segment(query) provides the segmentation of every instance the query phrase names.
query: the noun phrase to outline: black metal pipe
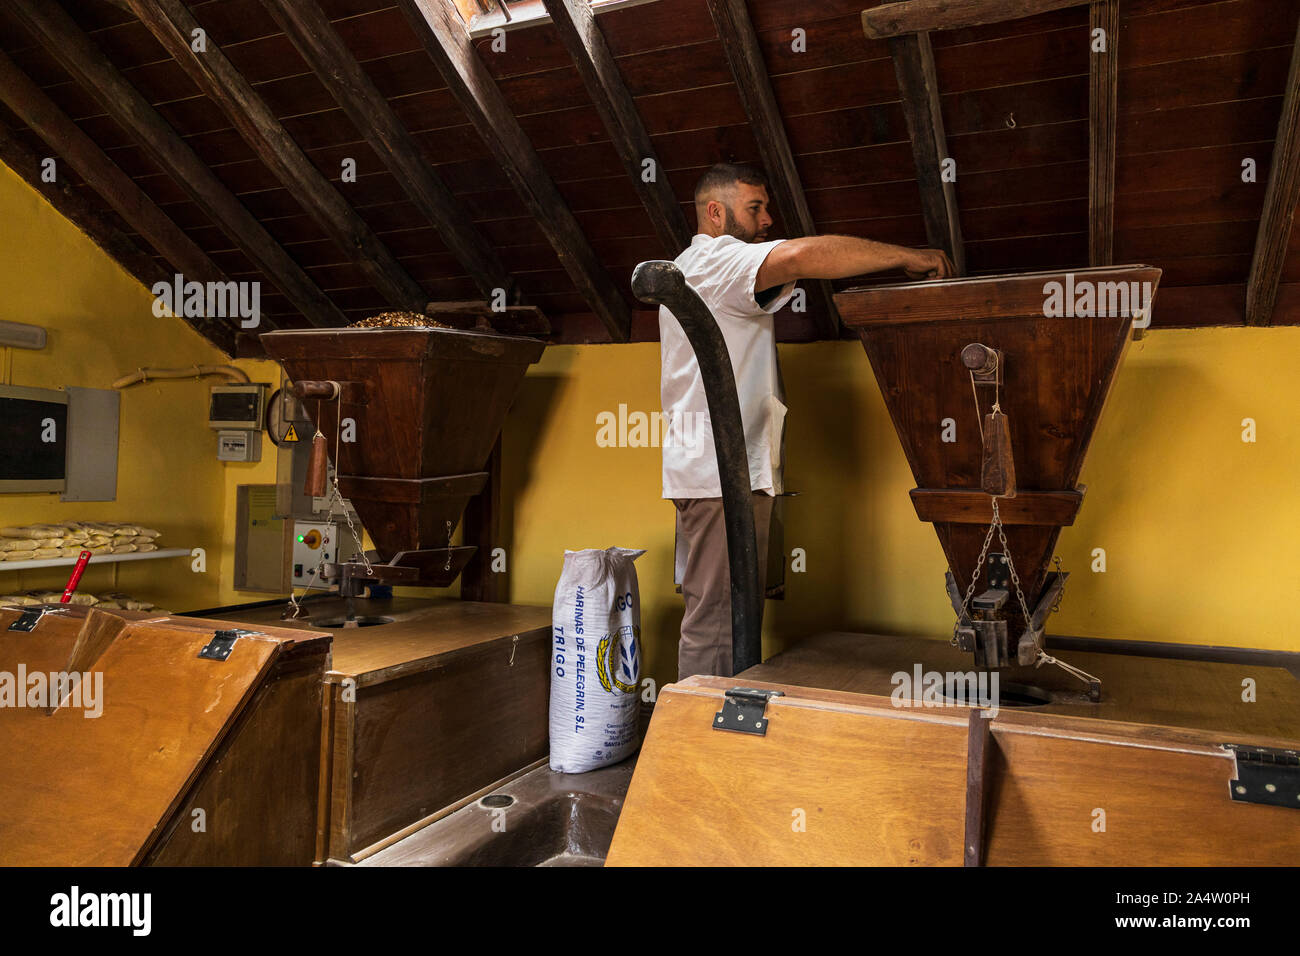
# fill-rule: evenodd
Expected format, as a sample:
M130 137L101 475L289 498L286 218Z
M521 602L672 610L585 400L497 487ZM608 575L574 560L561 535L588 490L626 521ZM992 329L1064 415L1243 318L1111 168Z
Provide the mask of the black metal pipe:
M763 606L759 587L757 547L747 449L734 374L726 343L713 315L673 262L658 260L639 263L632 276L632 290L638 299L649 304L666 306L680 323L695 354L705 390L718 462L730 569L733 675L761 662L761 622Z

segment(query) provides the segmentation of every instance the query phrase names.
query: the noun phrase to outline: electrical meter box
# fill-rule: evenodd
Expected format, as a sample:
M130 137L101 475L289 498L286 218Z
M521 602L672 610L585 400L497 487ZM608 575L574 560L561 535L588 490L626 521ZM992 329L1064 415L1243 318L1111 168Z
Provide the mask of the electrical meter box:
M218 434L218 460L229 462L259 462L262 456L262 437L259 431L220 430Z
M266 413L266 384L240 384L211 387L208 426L218 431L218 460L228 462L257 462L261 460L262 450L261 434Z

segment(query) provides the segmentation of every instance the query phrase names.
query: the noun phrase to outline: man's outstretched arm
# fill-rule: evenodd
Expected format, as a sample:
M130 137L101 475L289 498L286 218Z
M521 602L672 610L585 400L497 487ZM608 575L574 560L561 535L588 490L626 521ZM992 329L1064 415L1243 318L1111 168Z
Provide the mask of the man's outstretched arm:
M945 252L933 249L915 249L848 236L827 235L790 239L775 246L767 256L757 273L755 285L756 290L766 290L799 279L837 279L900 268L912 279L945 278L953 275L954 269Z

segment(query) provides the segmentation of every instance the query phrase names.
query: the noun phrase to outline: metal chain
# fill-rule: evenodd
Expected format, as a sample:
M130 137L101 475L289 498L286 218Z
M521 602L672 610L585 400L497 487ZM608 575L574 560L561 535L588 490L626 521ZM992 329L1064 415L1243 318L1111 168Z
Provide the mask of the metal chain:
M367 574L372 575L373 569L361 539L353 522L351 512L344 502L339 485L338 471L340 463L341 411L341 396L337 401L336 437L333 474L331 478L327 500L327 511L324 522L327 526L334 526L336 511L336 504L342 505L342 512ZM304 601L317 581L325 565L325 552L322 547L317 563L305 588ZM299 603L291 587L289 603L295 612L294 617L298 617ZM341 542L335 542L336 557L342 562ZM318 401L317 422L321 420L320 405ZM316 433L321 434L318 426Z
M333 505L335 500L343 501L339 487L338 474L341 467L341 458L340 443L342 428L341 404L341 388L336 385L336 434L333 483L330 504L330 515L333 516ZM373 575L373 570L365 551L364 546L355 528L348 508L344 506L343 510L348 526L358 552L361 556L367 575ZM341 552L337 555L341 559Z
M1031 618L1024 595L1021 589L1018 575L1015 568L1001 521L998 508L997 498L993 497L993 506L994 522L997 526L1000 542L1004 549L1003 553L1006 559L1019 603L1023 613L1026 627L1028 627Z
M965 623L970 624L969 604L979 579L994 532L997 532L1021 608L1027 627L1030 620L1030 615L1014 565L1000 515L997 495L992 497L993 518L985 538L968 587L962 602L962 613Z
M990 526L975 566L970 584L967 589L962 602L962 613L967 624L971 623L968 606L978 582L980 572L983 567L985 558L994 532L995 527L998 522L996 498L994 498L994 522ZM955 636L952 643L956 643Z
M995 530L1003 548L1003 552L1027 628L1031 617L1012 558L1000 515L998 496L994 495L991 500L992 508L992 519L973 572L971 580L962 602L959 623L971 624L969 604L978 583L980 573L984 567L988 550ZM983 441L982 419L973 369L970 375L977 420L980 429L981 441ZM995 379L994 402L992 408L993 413L1000 414L1000 388ZM956 645L957 641L955 634L952 643Z
M367 575L373 574L373 569L361 539L354 525L350 510L344 506L343 513L348 527L364 566ZM334 494L341 498L336 477L333 489Z

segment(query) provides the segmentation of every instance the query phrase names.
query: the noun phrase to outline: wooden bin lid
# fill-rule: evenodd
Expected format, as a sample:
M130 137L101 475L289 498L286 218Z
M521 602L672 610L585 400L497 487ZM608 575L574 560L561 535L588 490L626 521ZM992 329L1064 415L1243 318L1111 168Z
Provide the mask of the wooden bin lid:
M891 707L889 699L746 681L743 686L784 690L785 696L770 701L765 711L769 722L766 736L713 730L712 724L728 690L742 683L738 679L696 676L661 690L607 859L607 865L703 866L802 865L961 865L963 854L968 709L905 711Z
M1002 710L986 721L965 707L904 708L883 697L726 678L694 677L662 690L606 861L608 865L956 865L975 861L990 865L1300 865L1300 750L1295 740ZM728 690L738 686L781 690L785 694L766 703L766 736L715 730L712 725ZM1269 749L1268 761L1293 764L1262 781L1226 744Z
M43 616L29 632L10 630L21 611L0 607L0 674L66 672L86 620L121 619L122 625L92 657L75 662L79 670L102 675L102 713L88 718L86 710L66 706L51 715L39 707L0 706L0 865L79 866L118 866L140 861L284 647L301 640L328 640L329 636L267 627L266 632L239 637L225 662L197 656L218 630L236 626L219 622L78 609Z

